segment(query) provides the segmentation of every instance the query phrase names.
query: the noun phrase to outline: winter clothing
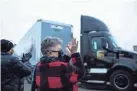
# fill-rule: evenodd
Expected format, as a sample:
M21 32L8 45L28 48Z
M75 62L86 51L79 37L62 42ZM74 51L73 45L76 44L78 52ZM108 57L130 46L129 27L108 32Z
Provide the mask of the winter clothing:
M28 60L27 62L24 57L24 60L19 60L19 58L15 57L10 54L6 52L2 52L1 55L1 91L22 91L20 90L21 88L21 80L22 78L31 74L31 70L29 66L27 65L29 65Z
M80 54L78 53L74 53L76 54L72 54L71 59L71 60L73 64L71 65L68 60L69 59L71 58L67 57L63 57L67 59L63 61L57 60L57 58L44 56L42 57L36 66L35 70L34 71L34 76L32 88L32 91L35 91L36 88L38 91L78 91L78 89L76 85L76 84L84 75L84 68L83 63L80 57Z

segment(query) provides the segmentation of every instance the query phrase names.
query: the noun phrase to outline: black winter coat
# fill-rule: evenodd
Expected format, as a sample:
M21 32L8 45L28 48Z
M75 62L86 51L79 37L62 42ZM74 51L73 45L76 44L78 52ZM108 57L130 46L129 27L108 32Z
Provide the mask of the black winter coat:
M31 70L30 67L27 66L28 64L27 60L26 62L25 59L21 60L19 60L19 58L13 56L7 53L1 53L1 91L20 91L20 83L22 78L31 74Z
M20 90L18 91L24 91L24 80L29 79L30 79L30 77L31 75L28 76L24 78L22 78L21 77L19 86ZM25 65L29 67L31 70L32 72L33 68L31 67L33 67L29 61L25 62Z

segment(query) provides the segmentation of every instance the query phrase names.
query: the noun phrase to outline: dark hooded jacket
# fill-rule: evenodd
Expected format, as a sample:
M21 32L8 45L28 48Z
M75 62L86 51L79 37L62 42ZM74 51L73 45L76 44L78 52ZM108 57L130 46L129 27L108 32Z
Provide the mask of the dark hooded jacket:
M35 68L33 76L32 90L30 91L35 91L37 89L39 91L78 91L77 85L76 84L84 75L84 68L82 60L79 53L75 53L74 55L73 53L71 57L65 56L64 57L64 61L56 60L55 58L43 56L38 63ZM69 60L71 59L71 64Z
M27 57L22 59L23 60L19 60L19 58L11 55L11 54L3 52L1 54L1 91L21 91L22 87L21 89L21 80L22 78L31 74L31 70L29 66L28 61L25 60L28 60Z

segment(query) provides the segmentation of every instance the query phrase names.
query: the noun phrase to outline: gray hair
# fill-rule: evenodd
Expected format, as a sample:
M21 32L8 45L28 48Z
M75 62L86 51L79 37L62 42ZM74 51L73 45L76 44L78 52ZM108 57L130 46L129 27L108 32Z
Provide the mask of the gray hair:
M42 41L41 46L41 51L43 55L47 54L49 51L53 50L56 45L61 44L62 44L63 41L59 38L50 36L47 37Z

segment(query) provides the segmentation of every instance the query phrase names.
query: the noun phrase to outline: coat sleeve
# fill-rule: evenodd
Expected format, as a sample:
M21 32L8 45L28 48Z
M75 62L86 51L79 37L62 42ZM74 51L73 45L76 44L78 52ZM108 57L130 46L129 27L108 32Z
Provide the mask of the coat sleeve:
M65 56L64 54L63 59L65 63L69 63L69 62L71 58L72 57L70 57L66 55Z
M12 58L11 62L10 66L11 65L13 69L12 69L15 74L22 78L23 77L27 76L31 74L31 68L29 67L24 63L16 57Z
M76 54L72 54L71 58L71 62L73 63L69 64L71 63L68 63L67 68L67 72L68 72L70 76L68 77L70 77L70 81L74 83L76 83L83 77L85 73L85 69L83 63L82 58L81 58L79 53L74 53Z

